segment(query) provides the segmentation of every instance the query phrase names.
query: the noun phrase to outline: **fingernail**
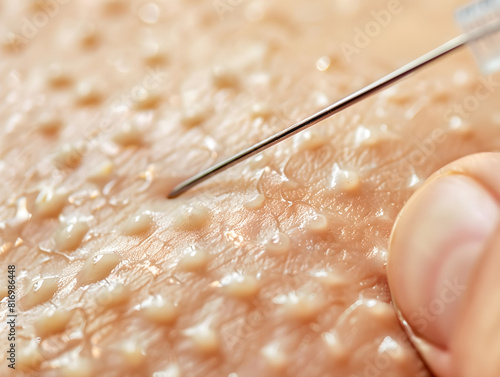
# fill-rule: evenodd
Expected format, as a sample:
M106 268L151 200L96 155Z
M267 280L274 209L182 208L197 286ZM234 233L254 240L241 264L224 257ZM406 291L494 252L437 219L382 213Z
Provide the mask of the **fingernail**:
M393 293L403 314L415 333L439 347L446 348L456 322L462 299L466 290L469 276L482 252L496 228L499 217L499 206L495 198L474 179L462 175L449 175L428 183L410 201L400 215L393 232L390 252L399 256L396 264L399 286L395 288Z

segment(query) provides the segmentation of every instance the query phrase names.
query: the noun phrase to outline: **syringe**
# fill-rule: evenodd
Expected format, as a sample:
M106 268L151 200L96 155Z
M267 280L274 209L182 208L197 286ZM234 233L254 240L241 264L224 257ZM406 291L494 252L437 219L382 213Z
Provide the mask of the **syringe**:
M310 127L327 118L392 85L423 67L440 58L466 45L470 46L482 72L487 75L500 69L500 0L481 0L459 9L456 13L456 19L464 33L369 85L336 102L313 115L213 166L195 175L189 179L176 186L168 196L170 198L176 197L193 187L244 160Z

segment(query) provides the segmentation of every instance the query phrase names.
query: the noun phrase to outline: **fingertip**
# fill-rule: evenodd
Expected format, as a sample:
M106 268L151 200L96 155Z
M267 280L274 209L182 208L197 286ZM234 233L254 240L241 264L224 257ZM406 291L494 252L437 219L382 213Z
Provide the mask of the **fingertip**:
M500 178L491 172L500 171L500 159L498 154L481 154L460 160L444 168L431 177L403 208L393 228L389 247L388 278L394 301L401 317L407 324L416 346L436 375L442 377L455 375L454 367L449 350L450 342L455 333L459 316L471 275L497 228L500 216Z

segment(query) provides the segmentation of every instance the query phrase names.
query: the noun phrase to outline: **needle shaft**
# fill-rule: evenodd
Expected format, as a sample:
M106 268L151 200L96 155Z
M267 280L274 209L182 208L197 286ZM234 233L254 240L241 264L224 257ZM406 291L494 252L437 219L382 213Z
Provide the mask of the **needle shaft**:
M170 199L178 196L195 186L217 174L254 155L259 153L292 136L343 110L376 93L388 87L426 65L445 55L462 47L472 40L481 37L477 35L472 38L464 34L451 40L380 79L331 105L323 109L315 114L268 138L213 166L195 175L187 180L176 186L168 196Z

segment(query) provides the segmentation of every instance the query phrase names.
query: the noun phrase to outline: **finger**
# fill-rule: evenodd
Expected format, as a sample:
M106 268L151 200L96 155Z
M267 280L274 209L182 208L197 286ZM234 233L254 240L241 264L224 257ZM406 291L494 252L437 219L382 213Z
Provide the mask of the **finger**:
M468 291L477 284L477 270L491 268L482 262L489 249L500 219L500 174L500 154L481 154L468 157L452 163L434 174L410 200L401 212L395 225L391 239L388 268L389 283L395 302L414 333L422 340L417 343L422 354L436 374L441 377L456 375L454 355L450 347L452 341L462 330L457 327L466 325L458 319L463 315L470 299ZM456 349L463 350L457 339Z

